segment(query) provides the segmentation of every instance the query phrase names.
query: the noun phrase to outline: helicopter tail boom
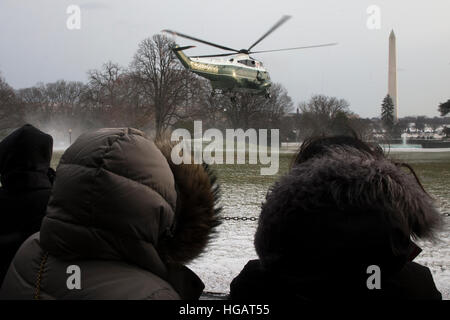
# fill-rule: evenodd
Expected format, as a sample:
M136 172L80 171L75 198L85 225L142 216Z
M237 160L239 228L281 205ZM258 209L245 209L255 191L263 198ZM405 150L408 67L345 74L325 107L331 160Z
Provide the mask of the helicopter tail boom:
M173 49L173 51L180 51L196 47L194 46L182 46L184 47L175 46Z
M196 46L186 46L180 47L176 45L176 46L173 47L172 50L176 56L180 61L185 68L187 69L191 69L191 65L192 61L191 60L188 56L184 54L183 50L189 49L194 47Z

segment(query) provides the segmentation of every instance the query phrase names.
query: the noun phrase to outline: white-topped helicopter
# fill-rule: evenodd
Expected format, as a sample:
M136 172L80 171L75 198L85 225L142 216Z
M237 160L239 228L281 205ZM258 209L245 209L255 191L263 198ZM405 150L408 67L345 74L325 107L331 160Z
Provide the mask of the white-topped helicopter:
M256 94L264 94L268 99L271 83L269 73L264 67L262 62L250 56L250 54L255 54L271 52L303 49L330 46L336 45L338 43L330 43L317 45L258 51L252 51L253 48L290 18L290 16L285 15L263 35L247 49L243 49L239 50L217 44L174 31L166 29L162 31L178 36L231 52L230 53L196 56L188 56L182 51L196 46L181 46L175 45L172 49L175 54L185 68L209 80L214 92L219 89L221 92L244 91L250 91Z

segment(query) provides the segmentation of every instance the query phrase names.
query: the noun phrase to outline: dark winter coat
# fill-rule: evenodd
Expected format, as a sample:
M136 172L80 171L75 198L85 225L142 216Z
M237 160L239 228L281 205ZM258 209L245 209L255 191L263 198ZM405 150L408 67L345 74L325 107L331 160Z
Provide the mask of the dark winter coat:
M0 292L2 299L198 299L203 289L203 283L193 272L183 265L198 256L207 244L213 230L219 224L216 210L217 190L214 179L207 168L201 165L172 165L170 158L170 146L162 144L158 147L141 132L134 129L103 129L82 135L64 154L57 169L55 182L48 208L39 234L35 234L23 244L11 265ZM81 289L68 289L66 282L70 275L66 271L70 265L78 266L81 272L80 283Z
M0 142L0 173L1 177L0 200L0 216L1 220L0 229L0 285L15 254L23 242L31 235L39 230L49 198L53 179L53 170L49 168L52 155L53 140L51 136L42 132L31 125L25 125L15 131Z
M436 288L429 269L411 261L417 253L417 248L410 239L411 235L424 238L431 237L441 218L432 201L411 176L389 160L350 148L342 147L312 158L296 166L271 189L263 206L255 238L255 246L259 259L248 263L243 270L232 282L230 288L230 299L290 299L307 300L340 299L441 299L441 294ZM380 267L381 289L368 290L367 281L373 272L366 269L373 264Z

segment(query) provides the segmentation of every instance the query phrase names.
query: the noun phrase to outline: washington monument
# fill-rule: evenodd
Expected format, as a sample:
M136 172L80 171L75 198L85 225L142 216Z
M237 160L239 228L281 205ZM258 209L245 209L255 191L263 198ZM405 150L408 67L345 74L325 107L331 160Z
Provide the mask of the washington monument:
M395 122L399 121L398 120L398 107L397 84L397 61L396 42L396 38L393 29L390 34L389 41L389 64L388 87L388 93L391 98L394 105L394 113L393 117Z

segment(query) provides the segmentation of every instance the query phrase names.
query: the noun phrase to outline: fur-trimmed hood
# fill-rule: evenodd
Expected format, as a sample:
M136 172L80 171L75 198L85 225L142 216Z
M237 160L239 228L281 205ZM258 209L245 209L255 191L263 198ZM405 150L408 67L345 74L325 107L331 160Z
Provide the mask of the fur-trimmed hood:
M163 256L164 260L169 262L186 263L201 254L208 242L215 234L216 227L220 225L219 215L222 209L218 204L220 195L219 187L214 171L206 164L174 164L171 158L171 154L174 143L166 139L162 139L154 141L166 159L174 176L177 193L177 202L175 216L175 220L170 232L166 237L162 238L159 247L159 253Z
M264 267L290 266L292 270L307 269L340 268L349 270L357 266L379 265L383 270L394 271L402 267L409 257L411 246L411 237L424 238L433 238L434 231L440 226L441 216L435 207L432 198L425 193L411 174L384 157L371 155L351 147L335 147L322 154L297 165L271 189L263 206L255 239L255 248Z
M174 166L170 159L170 146L159 142L159 148L139 130L127 128L115 128L103 129L83 134L64 154L57 169L55 183L45 217L43 221L40 236L42 248L51 254L62 259L86 259L121 260L148 270L161 277L167 276L167 263L183 264L198 256L204 249L219 222L217 203L218 197L218 189L214 176L210 170L201 165L188 165Z

